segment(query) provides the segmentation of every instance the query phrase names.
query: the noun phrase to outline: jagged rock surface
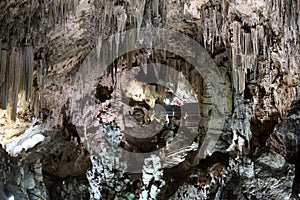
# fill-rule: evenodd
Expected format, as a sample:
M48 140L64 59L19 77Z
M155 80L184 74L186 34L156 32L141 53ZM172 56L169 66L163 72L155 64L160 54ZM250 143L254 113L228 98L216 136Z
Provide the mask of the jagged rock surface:
M146 198L233 199L289 199L291 194L296 199L299 193L299 128L300 68L299 64L300 56L300 3L296 0L286 2L282 0L256 0L251 2L243 0L199 0L160 0L124 1L116 0L90 1L86 0L36 1L0 1L0 102L1 114L0 125L1 143L8 143L28 129L33 116L42 118L51 130L44 135L49 139L24 152L20 151L19 158L11 158L1 149L1 166L0 197L6 198L13 193L16 199L33 199L41 196L53 199L89 199L88 186L92 198L99 199L102 195L108 198ZM224 93L217 97L226 99L224 127L217 127L218 120L209 120L217 113L211 103L219 100L211 98L212 87L203 83L206 77L199 76L191 65L178 56L171 53L145 50L135 51L119 57L107 70L102 80L97 82L99 87L114 88L122 76L122 72L133 70L150 61L161 62L170 66L185 75L198 96L201 114L200 129L196 138L199 147L206 144L204 137L209 134L221 135L213 148L206 152L200 150L183 152L185 156L179 165L163 171L157 169L162 163L154 158L143 166L147 171L129 178L121 172L114 172L107 161L92 159L93 167L88 174L90 187L84 174L91 165L89 155L82 145L73 141L73 137L80 139L74 132L75 125L87 149L98 149L94 154L105 152L103 157L113 157L117 151L105 151L105 145L98 148L101 141L99 122L95 117L101 112L114 117L118 111L107 103L107 99L115 100L120 97L112 98L110 90L100 92L99 102L95 104L97 87L94 83L95 72L88 67L89 51L100 51L102 42L114 33L140 27L156 27L169 28L184 33L198 42L207 50L217 66L224 81L220 84L225 86ZM143 69L159 80L162 73L154 66L153 69ZM116 39L112 42L112 49L118 54L120 40ZM171 41L171 46L178 46L182 41ZM120 142L118 136L114 135L113 142ZM191 53L190 49L185 49L187 54ZM168 78L174 78L170 72ZM155 179L154 183L146 179ZM206 157L202 163L200 158ZM202 164L205 160L210 164ZM57 126L63 128L57 131ZM135 151L142 149L134 147ZM100 180L98 186L95 180Z
M16 199L89 199L88 181L86 177L86 172L91 166L89 152L86 150L75 141L74 141L66 130L56 129L49 131L40 128L39 132L45 135L46 139L38 144L33 148L27 150L23 149L17 156L11 157L7 154L5 150L1 148L1 188L0 186L1 199L6 199L12 196ZM14 139L18 141L18 138ZM29 142L27 139L27 145Z

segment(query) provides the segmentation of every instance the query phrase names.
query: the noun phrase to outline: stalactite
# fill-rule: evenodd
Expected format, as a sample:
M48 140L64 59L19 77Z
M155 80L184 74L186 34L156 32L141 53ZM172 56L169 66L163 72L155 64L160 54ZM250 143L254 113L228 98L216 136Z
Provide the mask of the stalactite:
M51 13L50 11L51 16L49 16L49 19L52 19L55 24L57 22L57 18L58 14L57 11L57 7L55 1L52 1L50 4L50 9Z
M1 79L0 78L1 85L0 83L1 89L1 96L2 108L5 108L7 104L8 86L8 80L7 73L8 75L7 64L8 64L7 62L8 54L7 49L2 49L1 50L1 75L0 73ZM4 47L5 48L5 45L1 45Z
M233 86L237 91L237 84L238 86L237 79L238 79L237 76L237 68L236 53L236 49L234 48L232 48L232 68L233 82Z
M64 24L64 0L59 0L59 15L58 13L59 17L59 22L61 26Z
M239 87L238 91L241 93L244 91L245 87L245 72L243 68L239 68L238 71L238 75L239 85L238 83Z
M203 83L202 85L203 81L203 80L201 76L199 76L197 86L198 91L196 91L198 95L198 102L201 103L202 101L201 95L199 95L203 93Z
M265 41L261 40L264 38L264 30L263 26L257 26L257 28L258 34L257 32L258 39L257 37L258 41L258 47L257 51L258 50L258 54L260 54L260 51L259 50L262 49L263 49L263 42ZM264 53L263 51L263 55L265 55Z
M217 11L215 10L213 10L213 30L215 31L212 31L212 34L211 38L212 36L212 41L211 50L212 54L214 53L215 45L215 38L216 40L218 36L217 19Z
M0 44L0 90L1 108L9 107L10 116L13 120L15 118L16 104L18 97L18 92L20 97L24 101L33 101L33 91L32 87L33 77L33 51L34 47L26 42L22 45L20 41L26 40L34 35L37 30L45 28L45 24L49 25L53 28L57 25L62 25L66 22L68 14L71 13L76 14L77 6L79 2L78 0L57 0L53 1L45 0L32 0L28 1L24 1L22 4L26 9L24 15L24 20L19 20L19 24L13 24L8 21L15 17L9 11L6 17L0 18L3 22L0 28L1 40L8 43L4 45ZM33 24L33 16L47 20L46 23L37 24ZM15 86L11 86L18 82L20 83ZM22 46L22 52L19 47L19 46ZM14 38L10 37L14 34Z
M131 70L132 66L133 58L133 52L131 51L133 43L133 36L131 31L131 34L126 34L126 38L127 37L125 41L126 41L124 45L125 45L126 51L127 52L129 52L126 54L127 58L127 64L128 70Z
M78 0L57 0L53 1L50 1L44 9L42 8L41 7L41 11L42 16L46 9L48 14L48 18L54 25L58 24L61 26L65 24L67 19L68 14L71 13L75 15L76 17L76 9L79 2ZM41 5L45 5L45 2L44 4Z
M9 51L8 62L7 72L8 72L6 76L7 98L7 103L6 107L9 118L12 119L13 105L13 92L14 74L14 69L15 65L13 65L12 55L14 52L14 50Z
M132 52L128 52L127 55L127 66L129 71L130 71L132 67L133 57Z
M153 9L154 17L157 17L159 13L159 0L154 0L152 1L153 5L152 3Z
M240 24L237 22L235 22L232 24L233 28L232 26L233 32L232 30L233 38L233 42L234 44L232 48L236 49L235 50L235 54L236 53L235 55L238 55L240 54L240 40L241 42L240 33Z
M77 15L76 10L78 4L78 0L73 0L72 3L71 7L72 5L72 11L75 16Z
M240 38L238 39L240 39L239 42L239 52L240 54L244 54L245 50L245 34L244 29L240 28L239 33Z
M117 34L116 32L114 39L115 37L115 58L118 58L119 56L119 52L120 38L120 32L118 32Z
M253 48L253 52L254 56L257 56L258 54L257 39L257 30L253 28L251 30L251 39Z
M270 82L272 82L271 77L271 53L269 48L267 51L268 58L267 56L266 74L267 75L265 75L267 80Z
M139 38L139 32L143 21L144 11L146 1L144 0L142 0L141 5L140 3L141 7L141 8L136 10L135 14L137 25L137 38Z
M124 8L120 6L116 6L118 7L115 7L114 12L115 17L116 15L117 25L117 32L119 32L124 31L127 20L127 16L126 12Z
M16 118L17 101L18 93L20 82L20 72L21 56L21 52L17 47L13 47L11 50L9 57L9 77L7 78L11 79L8 81L9 86L8 97L7 109L8 115L11 120L15 120Z
M251 43L250 39L251 37L250 33L244 33L244 43L245 41L244 46L244 53L245 55L249 55L251 51L251 45L250 47Z
M33 58L34 60L33 53L33 48L31 45L25 44L25 45L23 48L23 65L22 67L24 71L23 70L23 75L22 80L21 89L25 90L25 97L26 101L28 101L31 93L32 91L33 72Z
M36 83L39 89L33 88L33 86L32 85L31 92L31 96L30 98L32 101L31 107L33 112L35 116L39 116L41 103L40 99L43 89L42 91L43 85L43 62L42 60L38 60L37 62L36 60L36 68L35 72L32 76Z
M188 64L190 64L186 61L184 61L183 70L182 71L184 76L186 77L188 73Z
M298 18L297 22L298 28L298 41L300 41L300 14L298 11ZM298 0L298 3L297 10L300 11L300 3Z

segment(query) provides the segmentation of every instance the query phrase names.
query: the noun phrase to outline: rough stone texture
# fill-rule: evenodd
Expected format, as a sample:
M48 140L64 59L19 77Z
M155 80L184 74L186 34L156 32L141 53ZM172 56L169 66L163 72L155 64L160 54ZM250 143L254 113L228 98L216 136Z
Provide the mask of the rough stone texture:
M20 179L21 173L19 167L17 166L17 162L10 158L9 157L6 151L1 147L0 151L1 159L1 164L0 162L1 168L1 174L0 195L1 199L6 199L12 195L15 195L15 197L21 199L26 197L21 188L19 185L20 183Z
M88 181L85 175L87 170L91 167L91 164L88 152L83 147L73 140L73 138L67 130L56 129L49 131L44 131L41 127L39 131L46 136L46 140L38 144L33 148L29 149L25 152L24 148L16 157L10 157L1 147L1 176L1 195L6 197L2 199L5 199L13 195L15 199L89 199ZM77 191L73 191L75 187Z
M99 102L95 104L97 87L114 87L121 76L121 72L133 70L150 61L163 62L184 74L197 94L201 113L200 129L195 140L199 147L195 152L190 148L176 152L170 161L178 165L162 171L157 169L161 161L154 163L155 157L143 166L150 173L131 174L131 180L127 179L127 175L112 170L107 163L93 161L92 177L103 181L98 186L105 191L102 195L108 198L156 198L223 199L289 199L290 195L298 199L299 189L299 113L300 84L299 79L300 41L300 3L296 0L287 1L279 0L227 0L194 1L176 0L108 1L70 0L52 1L22 0L9 1L0 1L0 93L1 105L0 132L2 144L7 144L30 128L30 122L33 116L41 118L50 130L44 133L47 139L36 146L26 151L20 151L19 158L11 158L1 149L1 171L0 192L1 198L10 195L13 190L16 199L33 199L42 196L51 199L88 199L86 172L91 165L89 155L85 148L91 150L99 146L100 141L99 122L96 118L101 112L114 117L117 112L104 101L111 98L106 92L100 94ZM188 35L201 44L212 57L223 77L224 93L218 97L226 98L225 121L224 127L217 127L218 120L209 120L217 113L211 103L219 100L212 95L212 87L203 83L204 77L200 77L193 68L178 56L170 53L143 50L132 52L118 59L109 67L101 82L92 81L95 71L89 70L86 58L92 58L87 53L100 51L102 42L114 33L140 27L160 27L173 29ZM199 149L201 145L210 147L203 137L214 134L220 135L219 140L209 151ZM97 184L89 179L91 198L98 199L97 192ZM122 140L134 146L135 151L140 151L138 140ZM105 152L104 146L95 153L104 152L104 157L112 157L115 152ZM159 69L147 70L158 78ZM98 173L95 167L102 165L104 173ZM209 164L204 165L200 159L204 158ZM173 46L184 41L172 41ZM85 145L78 144L80 138ZM222 157L228 158L229 162L225 162ZM191 53L190 49L186 49L187 54ZM119 141L117 136L112 141ZM105 175L112 176L105 180ZM146 179L157 180L152 182Z
M296 164L296 161L298 157L299 151L299 127L300 129L299 113L300 109L298 100L297 102L296 100L291 107L289 112L285 119L278 124L276 126L274 131L270 136L268 140L268 146L272 147L277 152L284 156L288 161Z
M283 121L276 125L274 131L270 136L267 142L268 145L278 153L285 157L288 162L295 164L295 176L293 184L293 196L296 197L298 193L300 187L299 174L299 160L300 162L299 153L299 131L300 125L299 116L300 112L299 101L294 101L287 116Z

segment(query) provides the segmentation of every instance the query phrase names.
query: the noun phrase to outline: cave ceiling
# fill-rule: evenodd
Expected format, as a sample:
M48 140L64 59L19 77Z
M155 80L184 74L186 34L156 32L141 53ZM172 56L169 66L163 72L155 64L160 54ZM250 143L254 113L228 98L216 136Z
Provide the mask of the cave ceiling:
M299 163L300 99L300 1L293 0L139 0L1 0L0 5L0 186L0 199L192 199L299 199L300 181Z

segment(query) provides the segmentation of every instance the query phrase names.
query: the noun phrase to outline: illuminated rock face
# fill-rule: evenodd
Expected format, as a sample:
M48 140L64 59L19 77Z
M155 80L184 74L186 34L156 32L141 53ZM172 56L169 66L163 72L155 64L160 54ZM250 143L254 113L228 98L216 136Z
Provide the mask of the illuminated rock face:
M286 2L281 0L229 1L208 0L198 1L149 0L135 1L108 0L98 1L94 0L26 1L0 1L0 135L2 147L19 157L11 158L1 150L1 167L0 198L6 198L15 190L15 198L32 199L34 195L50 198L74 199L81 192L81 199L89 199L89 186L85 173L93 164L94 168L90 169L88 177L93 189L90 193L96 199L102 195L108 198L172 198L191 199L196 198L237 199L243 197L261 199L288 199L292 193L295 198L299 192L299 136L298 132L300 87L299 76L300 44L300 3L296 0ZM148 67L143 64L153 62L167 65L179 72L177 84L167 86L181 95L172 103L182 106L182 97L186 98L186 103L200 102L199 110L201 118L195 144L166 155L166 159L157 161L155 156L145 159L142 174L115 174L108 166L94 158L91 163L89 154L85 148L96 154L104 152L104 157L113 157L113 152L106 151L105 146L98 148L101 141L98 116L104 125L114 119L121 130L129 126L137 128L128 116L126 125L118 114L121 105L113 107L109 104L126 96L145 103L139 111L132 106L124 107L123 113L135 113L132 117L143 125L150 121L157 99L165 99L165 89L144 87L144 91L137 94L117 92L123 79L131 78L121 73L139 71L145 73L139 76L143 81L151 76L156 80L174 79L175 75L156 66ZM122 36L113 38L110 48L118 57L102 76L97 85L82 80L94 76L95 72L86 67L92 50L101 51L101 45L111 34L135 28L139 30L144 27L155 27L168 28L182 32L201 44L208 52L217 66L223 79L224 90L222 96L225 100L225 124L223 129L218 128L219 121L213 102L217 101L213 95L214 88L205 82L206 77L201 77L191 65L182 58L169 52L145 49L133 51L123 55L118 55L122 42ZM128 136L123 138L125 148L135 151L145 148L138 140ZM205 139L206 135L222 135L213 147ZM96 187L91 177L110 185ZM37 126L49 127L35 133L29 130ZM165 163L172 168L160 170L156 167ZM192 56L194 52L188 47L185 54ZM105 181L102 171L112 176ZM34 124L32 117L40 118L38 124ZM15 140L19 144L11 148L10 143ZM186 87L183 78L187 79L191 87ZM26 137L25 129L34 135ZM95 169L99 164L102 168L101 173ZM185 41L169 41L175 45ZM11 168L12 173L6 172L6 168ZM163 138L174 139L167 134ZM80 188L75 192L69 188ZM133 44L127 43L128 49ZM201 145L206 148L199 150Z

